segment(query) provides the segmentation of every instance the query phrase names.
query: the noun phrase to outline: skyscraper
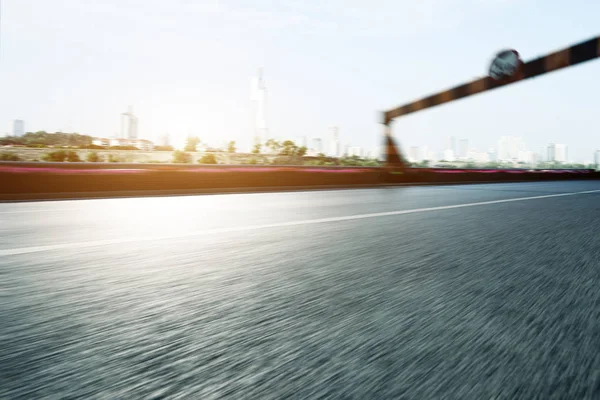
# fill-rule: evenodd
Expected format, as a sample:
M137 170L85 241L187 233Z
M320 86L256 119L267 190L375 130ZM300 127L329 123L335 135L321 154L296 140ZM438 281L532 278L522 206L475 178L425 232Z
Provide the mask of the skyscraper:
M556 161L563 162L567 162L568 160L568 149L567 145L563 144L556 144Z
M138 139L138 121L137 117L133 113L132 106L130 106L127 112L121 114L121 123L120 138L125 139Z
M564 144L560 144L550 143L547 148L547 160L550 162L566 162L568 159L568 147Z
M518 161L523 163L530 164L534 163L535 157L535 155L533 151L519 151L518 157Z
M555 161L556 153L555 145L556 144L550 143L547 148L547 155L546 160L549 162Z
M456 138L453 136L449 137L447 139L446 145L444 150L452 150L453 154L456 154L457 150L456 145Z
M444 150L442 157L443 160L453 162L451 161L455 161L455 155L454 151L450 149L445 149L447 150Z
M594 163L596 167L596 169L600 169L600 149L599 149L594 152Z
M498 142L498 159L504 161L515 161L519 159L519 153L527 150L527 146L521 137L506 136L502 136Z
M322 139L320 138L313 138L312 141L312 149L314 153L318 154L323 153L323 146Z
M350 157L355 156L359 157L363 157L363 151L362 147L358 146L348 146L347 155Z
M340 155L341 149L339 137L339 127L335 126L332 126L331 128L330 126L331 136L332 134L329 151L329 156L334 157L339 157Z
M22 136L25 134L24 122L25 121L16 119L11 121L10 134L10 135L15 136L17 137Z
M252 79L251 90L251 99L253 111L253 124L254 144L264 144L269 138L267 119L267 89L263 77L263 71L260 67L257 77Z
M458 158L461 159L466 159L468 154L469 148L469 143L468 139L461 139L459 142L458 154Z

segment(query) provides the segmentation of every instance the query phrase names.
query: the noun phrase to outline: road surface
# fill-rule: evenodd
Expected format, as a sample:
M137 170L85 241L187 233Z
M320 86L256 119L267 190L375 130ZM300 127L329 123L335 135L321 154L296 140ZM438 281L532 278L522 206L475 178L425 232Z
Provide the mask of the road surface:
M416 187L311 192L34 202L0 204L0 281L2 293L0 372L0 399L224 399L381 399L600 398L600 181Z

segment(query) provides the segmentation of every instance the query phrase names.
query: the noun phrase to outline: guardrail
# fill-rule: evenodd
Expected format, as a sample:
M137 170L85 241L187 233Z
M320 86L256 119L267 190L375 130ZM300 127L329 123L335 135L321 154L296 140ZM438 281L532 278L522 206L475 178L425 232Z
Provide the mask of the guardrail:
M11 170L24 169L38 170L53 169L80 170L84 169L111 170L135 169L146 170L185 170L198 171L221 170L258 171L287 170L333 171L338 170L390 170L390 168L382 166L319 166L297 165L256 165L234 164L196 164L174 163L103 163L81 162L34 162L12 161L0 161L0 166L4 171L8 166ZM443 173L472 172L488 173L509 171L518 172L558 172L595 173L594 169L554 169L532 168L477 168L473 169L455 168L415 168L407 168L407 171L420 172L427 171Z
M283 165L271 165L215 164L189 164L167 163L102 163L80 162L0 162L0 167L10 167L15 169L22 168L36 169L36 170L52 168L69 170L88 169L108 170L117 169L161 170L185 170L194 171L201 170L205 171L214 170L233 170L256 171L266 171L286 169L305 170L325 170L329 171L336 170L357 169L374 170L381 169L381 167L377 167L331 166Z
M11 200L30 198L52 198L68 193L75 197L85 192L87 197L95 193L103 193L103 197L111 194L118 195L123 192L160 192L164 194L175 194L181 192L212 192L251 191L303 189L367 187L404 184L438 184L488 182L506 182L585 179L600 179L600 173L589 170L536 170L514 169L434 169L412 168L401 171L386 168L372 167L259 166L217 165L156 164L44 163L0 162L0 199Z

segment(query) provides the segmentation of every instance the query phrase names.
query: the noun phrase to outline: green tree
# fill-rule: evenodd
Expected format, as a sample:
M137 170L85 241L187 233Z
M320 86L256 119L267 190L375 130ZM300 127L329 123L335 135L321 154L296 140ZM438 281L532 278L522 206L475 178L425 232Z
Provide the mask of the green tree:
M295 154L301 157L305 156L307 152L307 148L306 146L302 146L302 147L297 148L297 153Z
M265 142L265 147L269 148L273 152L277 153L281 147L281 144L277 141L273 139L268 139L266 143Z
M154 151L172 151L174 150L173 146L168 145L166 146L154 146Z
M113 154L109 154L108 157L108 162L112 163L116 163L121 161L120 160L119 157Z
M16 154L8 152L2 152L4 153L0 153L0 161L21 161L21 158Z
M442 168L455 169L457 168L456 165L449 163L441 163L441 162L436 165L437 168Z
M428 160L422 160L422 161L414 163L412 163L412 166L418 168L429 168L430 166L430 161Z
M67 152L66 161L71 162L81 162L81 160L78 154L74 151L69 151Z
M185 152L195 152L197 151L197 147L200 143L200 139L197 137L191 137L191 136L187 138L186 143L184 149Z
M23 140L22 142L22 137L0 137L0 145L24 145Z
M253 147L252 152L254 154L260 154L261 149L262 145L260 143L256 143Z
M141 150L137 147L133 146L110 146L109 149L114 150Z
M67 155L66 151L62 150L58 150L56 151L52 151L48 153L46 153L42 156L42 160L50 162L63 162L67 159Z
M61 133L63 132L50 133L43 131L36 132L28 132L24 135L20 137L14 137L0 138L0 145L24 145L30 147L45 147L43 146L86 148L88 146L92 145L93 138L88 135L83 135L75 133Z
M490 169L497 169L501 168L501 164L497 162L493 161L491 161L484 164L483 168Z
M360 157L356 155L352 155L354 156L344 157L339 160L340 164L344 166L360 166L362 165L362 161Z
M64 161L73 162L80 162L81 160L77 153L73 151L58 150L54 151L44 154L41 158L45 161L52 162L66 162Z
M229 141L227 147L227 152L230 153L235 153L236 151L236 142L234 141Z
M362 166L371 167L376 167L380 166L380 162L376 159L366 159L362 161Z
M96 152L89 152L86 157L86 160L89 162L103 162L103 157Z
M173 152L173 158L172 162L175 163L191 163L192 159L191 154L188 153L183 151L177 150Z
M205 164L218 164L217 160L215 155L211 153L201 156L203 157L199 160L198 159L198 163Z
M297 147L293 141L289 140L285 140L282 144L281 142L280 148L279 155L290 156L296 155L295 154Z

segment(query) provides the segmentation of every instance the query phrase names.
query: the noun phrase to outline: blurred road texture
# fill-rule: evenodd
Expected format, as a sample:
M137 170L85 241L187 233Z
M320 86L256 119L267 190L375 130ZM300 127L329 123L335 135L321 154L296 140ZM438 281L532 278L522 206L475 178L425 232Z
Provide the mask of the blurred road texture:
M600 181L416 187L311 192L37 202L0 204L0 281L2 296L0 332L0 398L5 399L225 399L379 399L600 398Z

